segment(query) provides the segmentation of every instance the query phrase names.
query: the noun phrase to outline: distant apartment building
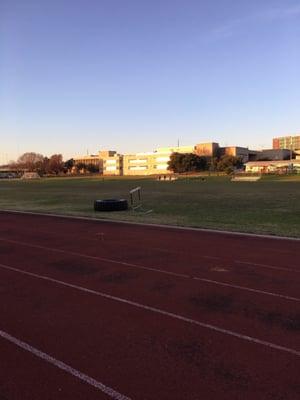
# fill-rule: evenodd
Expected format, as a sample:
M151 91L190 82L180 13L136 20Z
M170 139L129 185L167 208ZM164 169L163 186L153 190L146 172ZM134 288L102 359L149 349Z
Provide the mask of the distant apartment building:
M273 149L281 149L296 150L300 150L300 135L296 136L288 136L273 138Z

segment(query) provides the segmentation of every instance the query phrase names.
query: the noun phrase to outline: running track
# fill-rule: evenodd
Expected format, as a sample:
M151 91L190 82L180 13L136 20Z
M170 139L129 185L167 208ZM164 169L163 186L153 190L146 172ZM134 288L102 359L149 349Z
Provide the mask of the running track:
M300 399L300 242L216 233L29 215L1 212L0 220L0 400L7 400L84 400L104 399L167 400Z

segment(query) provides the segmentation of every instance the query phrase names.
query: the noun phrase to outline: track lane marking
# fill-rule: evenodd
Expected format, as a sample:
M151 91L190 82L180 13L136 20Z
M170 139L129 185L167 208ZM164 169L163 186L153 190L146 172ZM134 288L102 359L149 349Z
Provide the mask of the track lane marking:
M244 232L225 230L208 228L194 227L170 225L156 224L138 222L134 221L130 221L107 219L97 218L93 217L69 215L65 214L61 214L42 212L27 211L21 210L5 209L1 208L0 213L8 214L25 215L40 217L52 218L83 221L87 221L95 223L114 224L142 227L155 228L161 228L167 230L194 232L205 233L210 233L218 235L231 236L247 237L251 238L266 239L294 242L300 241L300 238L296 237L288 236L281 236L273 234L268 234Z
M217 281L212 280L204 278L193 277L192 279L217 285L227 287L238 289L251 292L270 296L280 298L291 301L300 302L300 298L284 295L276 293L270 292L265 291L251 288L238 285L235 285L223 282Z
M296 273L300 273L300 270L295 270L293 269L280 267L266 264L252 262L250 261L245 261L235 260L234 263L247 265L248 266L252 266L264 268L279 270L291 272Z
M177 314L165 310L150 306L130 300L111 295L91 289L62 281L49 277L29 272L13 267L4 264L0 264L0 268L6 269L42 280L48 281L63 286L75 289L86 293L96 295L111 300L128 305L172 318L178 320L210 330L240 339L246 341L264 346L276 350L282 351L300 357L300 351L283 346L270 342L229 330L210 324L202 322Z
M236 285L218 281L193 276L186 274L177 273L153 267L148 267L140 265L102 257L97 256L93 256L67 250L59 249L40 245L34 244L8 239L0 238L0 241L5 241L11 243L18 244L29 247L44 250L66 254L73 256L85 258L94 260L103 261L109 263L118 264L130 267L155 272L186 279L200 281L211 284L216 285L233 288L239 290L249 291L250 292L279 298L284 299L290 301L300 302L300 299L295 297L251 288L239 285ZM239 260L235 262L241 263Z
M106 394L110 397L115 400L131 400L130 398L120 393L108 386L87 375L65 363L38 349L19 339L0 329L0 337L12 343L22 349L27 351L41 359L49 363L73 376Z
M111 259L102 257L88 255L81 253L75 252L68 250L60 249L41 245L29 243L17 240L9 239L0 237L0 241L5 242L22 245L28 247L37 248L50 251L63 253L67 254L95 259L122 264L125 265L138 267L143 268L147 268L151 270L151 267L145 267L134 264ZM233 260L233 263L238 264L244 264L250 266L255 266L263 268L274 269L289 272L296 273L300 273L300 270L289 268L280 267L266 264L258 263L253 262L249 261ZM211 259L222 259L218 257L208 256L202 256L202 258ZM177 273L178 276L184 276L184 274ZM165 270L160 270L163 271Z

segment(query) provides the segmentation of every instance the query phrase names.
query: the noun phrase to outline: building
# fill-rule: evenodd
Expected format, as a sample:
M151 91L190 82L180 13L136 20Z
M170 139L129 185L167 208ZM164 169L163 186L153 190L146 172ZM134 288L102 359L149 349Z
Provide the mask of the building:
M166 153L171 154L175 152L180 153L193 153L195 150L195 146L176 146L174 147L167 147L157 148L155 151L155 152L160 153Z
M99 155L85 155L87 156L83 156L75 157L73 158L75 165L75 166L82 165L86 166L91 165L95 166L95 167L99 168L99 172L102 172L100 162Z
M240 157L243 162L247 162L257 156L258 152L250 150L247 148L233 146L229 147L220 147L218 143L212 142L208 143L201 143L191 146L160 147L151 152L147 152L121 155L114 151L109 150L105 151L101 151L96 155L90 155L79 157L74 157L75 165L81 164L88 165L96 165L102 175L127 175L131 176L138 175L164 175L172 173L168 168L168 163L172 154L176 152L179 153L192 153L206 157L217 157L221 155L230 155Z
M273 138L273 149L281 149L296 150L300 150L300 135L296 136L288 136Z
M151 152L147 153L143 153L129 154L124 155L123 160L123 175L147 175L158 174L159 170L164 172L167 171L167 163L169 159L169 155L161 153L161 156L165 158L163 158L163 164L160 168L156 166L158 161L157 159L156 161L155 152Z
M239 157L242 161L244 163L249 162L247 161L255 160L259 152L258 151L250 150L247 148L235 146L228 146L226 147L220 147L218 152L220 156L228 155L229 156Z
M122 160L122 156L115 151L107 150L109 151L99 151L97 155L89 155L77 157L74 157L75 166L81 165L88 166L92 165L98 168L99 172L104 175L122 175L123 164Z
M284 174L292 172L300 173L300 160L279 160L281 161L275 160L277 161L254 161L246 163L246 167L245 171L249 173L280 173Z
M123 175L123 156L119 154L115 151L99 151L99 156L101 168L103 175Z
M293 153L295 154L295 158L296 160L300 160L300 150L297 150Z
M291 157L291 151L286 149L267 149L260 151L257 155L256 161L274 161L279 160L277 161L284 160L289 160Z
M210 143L204 143L196 144L194 148L194 152L198 155L200 156L211 157L216 157L218 154L219 148L219 144L217 143L212 142Z
M176 152L179 153L191 153L195 151L195 146L181 146L177 147L171 147L159 148L153 152L149 152L132 154L128 154L123 156L123 175L165 175L172 173L168 169L168 163L170 159L172 153Z

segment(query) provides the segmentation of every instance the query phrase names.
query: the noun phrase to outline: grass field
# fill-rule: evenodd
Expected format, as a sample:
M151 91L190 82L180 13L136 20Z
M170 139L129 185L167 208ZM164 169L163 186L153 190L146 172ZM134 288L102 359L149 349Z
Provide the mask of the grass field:
M4 180L0 181L0 208L4 209L23 210L123 220L130 221L210 228L300 237L300 177L266 177L255 183L239 182L231 182L228 177L208 177L204 182L200 178L180 179L174 182L160 182L148 178L138 179L90 177L76 178L49 178L36 181ZM136 186L142 186L143 194L143 207L154 211L150 214L136 213L129 211L110 213L94 213L93 208L93 199L121 197L129 198L128 191Z

